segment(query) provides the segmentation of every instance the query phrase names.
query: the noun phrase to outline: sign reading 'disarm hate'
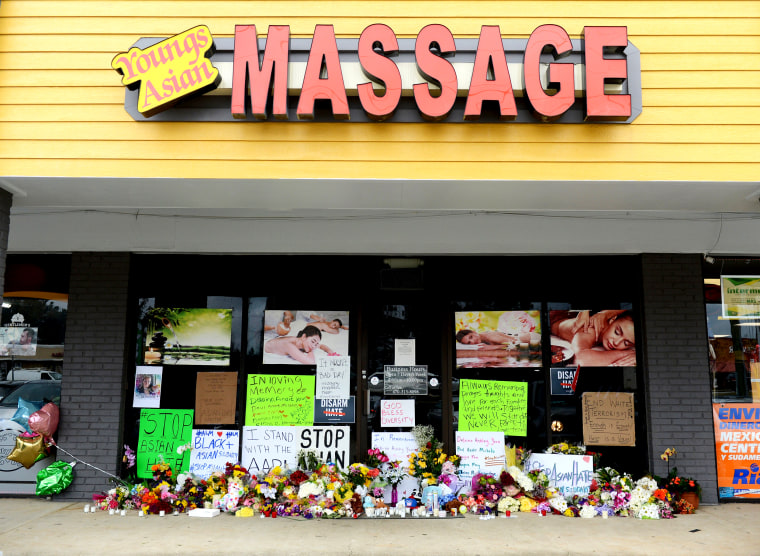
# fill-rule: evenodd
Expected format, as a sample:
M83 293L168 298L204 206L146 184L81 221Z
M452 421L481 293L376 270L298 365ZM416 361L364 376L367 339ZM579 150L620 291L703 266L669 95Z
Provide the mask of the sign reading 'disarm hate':
M593 475L593 456L533 453L525 463L524 468L525 472L541 469L546 473L551 485L557 487L561 494L566 497L577 495L584 496L588 495Z
M349 466L350 435L348 426L331 426L311 427L289 426L282 427L274 426L244 426L243 431L241 462L253 475L261 472L266 473L273 468L278 466L296 469L299 450L313 450L324 462L335 463L340 470Z
M224 471L228 462L233 464L239 461L239 448L240 434L238 430L224 430L194 429L190 457L189 471L194 474L204 479L208 478L214 471Z
M255 375L248 375L246 404L245 426L283 426L287 425L306 426L313 424L315 377L304 375Z
M527 436L527 382L517 382L477 380L461 379L460 383L459 430L468 431L500 431L506 435L519 436Z
M136 457L136 473L139 478L151 478L153 474L151 469L152 465L163 462L168 463L176 474L187 472L189 467L189 451L185 450L182 454L177 454L177 448L191 442L192 438L193 416L193 410L150 409L143 408L140 415L138 445Z

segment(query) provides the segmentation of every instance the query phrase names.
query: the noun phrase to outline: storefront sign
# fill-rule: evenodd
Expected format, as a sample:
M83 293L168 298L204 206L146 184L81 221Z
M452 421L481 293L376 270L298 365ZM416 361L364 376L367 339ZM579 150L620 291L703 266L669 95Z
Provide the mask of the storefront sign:
M730 403L732 404L713 404L713 416L715 434L719 498L760 498L760 404Z
M323 462L334 463L340 470L349 466L350 435L348 426L302 427L253 427L245 426L243 430L242 463L251 473L266 473L276 466L293 469L297 467L299 450L314 450Z
M384 368L384 395L417 395L424 396L428 393L427 370L427 366L394 366L386 365Z
M723 318L733 319L748 318L760 318L760 276L727 276L721 276L721 286Z
M124 75L122 82L135 90L136 99L128 93L124 106L136 120L147 119L188 97L214 90L207 103L190 110L175 110L161 121L217 121L239 119L267 120L440 121L626 122L631 123L641 112L640 52L628 40L626 26L584 26L580 39L573 40L562 27L550 24L537 26L528 39L503 39L500 26L482 25L478 39L456 39L446 26L433 23L422 28L415 39L398 39L393 29L379 22L365 28L358 39L337 39L332 25L316 25L312 39L292 39L289 25L271 25L263 36L254 25L235 25L234 39L213 39L206 26L199 26L166 40L142 38L127 52L116 55L111 66ZM229 96L225 111L219 109L220 96Z
M622 392L586 392L583 396L582 403L583 436L585 445L635 446L634 394Z
M200 25L144 49L132 48L127 52L118 54L112 61L111 66L123 76L122 83L129 88L140 87L137 108L145 117L149 117L172 106L180 101L215 89L221 81L220 73L211 63L209 59L215 50L213 39L207 26Z

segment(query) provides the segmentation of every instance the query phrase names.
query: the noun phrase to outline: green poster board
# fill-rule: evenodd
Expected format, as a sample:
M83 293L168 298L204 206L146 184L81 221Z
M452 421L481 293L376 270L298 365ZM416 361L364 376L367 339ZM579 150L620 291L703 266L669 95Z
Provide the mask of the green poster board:
M302 375L248 375L246 403L245 426L313 426L314 411L315 377Z
M462 379L460 382L459 431L503 431L505 435L520 436L527 436L527 382L517 382L474 380Z
M140 416L138 444L136 456L137 477L142 478L151 478L153 474L151 469L152 465L163 462L170 465L175 475L188 471L190 451L186 450L181 454L177 454L177 448L191 442L192 438L193 418L193 410L152 409L143 407Z

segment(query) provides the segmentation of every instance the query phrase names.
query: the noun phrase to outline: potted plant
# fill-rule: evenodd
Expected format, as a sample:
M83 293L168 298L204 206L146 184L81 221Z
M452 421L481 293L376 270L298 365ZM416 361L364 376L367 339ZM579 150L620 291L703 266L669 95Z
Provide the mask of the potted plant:
M662 459L668 462L668 474L663 486L672 494L675 498L685 500L694 507L694 509L698 508L701 497L701 487L697 480L690 477L680 476L676 467L670 468L670 459L676 457L677 453L674 448L668 448L661 456Z

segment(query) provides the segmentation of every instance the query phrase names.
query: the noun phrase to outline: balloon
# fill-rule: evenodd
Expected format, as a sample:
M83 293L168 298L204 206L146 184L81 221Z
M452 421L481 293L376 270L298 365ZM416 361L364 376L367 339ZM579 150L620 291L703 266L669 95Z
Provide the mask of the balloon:
M11 419L13 421L21 425L28 431L30 431L28 421L31 414L41 409L43 404L25 400L22 398L18 398L18 408Z
M57 405L51 402L45 405L39 410L30 415L28 421L29 428L33 431L47 437L51 437L57 429L59 418L59 409Z
M73 477L73 464L63 461L56 461L49 466L39 471L37 475L37 485L35 494L39 496L46 496L60 493L71 484Z
M28 469L34 465L39 455L43 453L44 448L42 435L40 435L30 438L20 436L16 438L16 446L7 457L7 459L21 463L24 467Z

